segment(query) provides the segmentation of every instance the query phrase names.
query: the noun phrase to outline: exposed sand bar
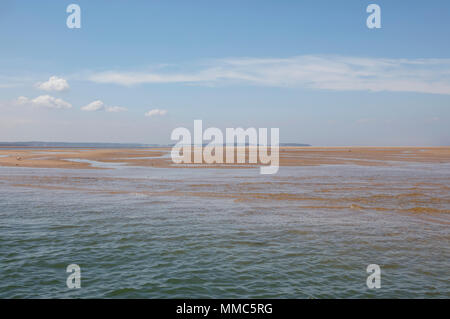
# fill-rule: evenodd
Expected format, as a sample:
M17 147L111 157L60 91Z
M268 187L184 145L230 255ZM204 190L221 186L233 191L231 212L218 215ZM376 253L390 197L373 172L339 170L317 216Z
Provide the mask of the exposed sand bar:
M2 148L0 152L0 166L19 167L50 168L88 169L97 168L88 161L134 166L150 167L199 167L236 168L254 164L248 164L248 152L256 152L255 148L247 149L247 164L193 164L174 166L170 156L170 148L126 149L73 149L69 148L13 149ZM349 164L371 166L384 166L400 164L402 162L435 163L450 163L450 147L280 147L280 166L312 166L330 164Z

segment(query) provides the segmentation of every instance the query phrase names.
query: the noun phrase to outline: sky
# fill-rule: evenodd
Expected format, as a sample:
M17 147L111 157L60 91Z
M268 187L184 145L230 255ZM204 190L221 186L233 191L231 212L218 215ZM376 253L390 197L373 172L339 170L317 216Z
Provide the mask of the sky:
M194 120L201 119L204 127L280 128L280 143L306 143L318 146L372 145L377 146L427 146L450 145L450 2L446 0L419 1L353 0L288 0L142 1L95 0L49 1L1 0L0 5L0 141L171 143L170 134L177 126L192 129ZM66 24L68 4L77 3L81 9L81 29L69 29ZM366 24L368 4L377 3L381 9L381 29L369 29Z

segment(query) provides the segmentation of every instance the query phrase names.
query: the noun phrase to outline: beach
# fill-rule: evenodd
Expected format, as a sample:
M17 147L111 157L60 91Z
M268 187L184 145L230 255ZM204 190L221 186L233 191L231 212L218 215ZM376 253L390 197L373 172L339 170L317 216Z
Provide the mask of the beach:
M235 183L230 180L211 183L201 180L195 183L188 180L180 181L185 185L183 189L173 188L152 189L129 187L117 188L103 187L116 180L115 171L129 166L134 171L150 172L149 176L162 174L156 169L170 170L176 172L186 170L195 172L202 169L208 172L225 169L238 171L245 169L256 175L258 165L246 163L237 164L174 164L170 156L170 148L155 148L153 149L30 149L0 150L0 166L20 168L41 169L38 177L33 174L21 174L17 176L0 176L0 179L14 187L38 188L52 190L83 191L110 194L139 194L149 196L161 195L174 197L191 196L202 198L220 198L229 199L235 202L264 201L310 203L304 207L340 210L352 210L369 209L376 211L394 211L408 213L443 214L450 213L449 185L445 182L438 183L434 178L425 178L406 187L404 179L387 182L382 179L375 179L356 184L345 178L331 182L314 184L314 194L299 193L298 189L310 183L310 178L299 176L282 177L277 174L269 176L264 183L247 181ZM286 147L280 149L280 168L294 170L298 168L319 167L333 167L339 172L347 167L374 168L385 168L385 172L406 167L436 167L441 164L445 167L450 164L450 147L423 148L415 147L388 147L384 148L370 147L338 147L330 148L308 147ZM93 171L87 181L76 179L77 171ZM105 178L97 175L99 170L111 170L112 177ZM116 182L133 181L126 178L118 178ZM101 183L104 182L93 190L90 186ZM163 183L172 183L162 178ZM440 220L447 224L447 218ZM157 170L146 171L149 167ZM54 174L55 169L60 173Z
M170 156L170 148L108 149L72 149L68 148L16 149L2 148L0 152L0 166L12 166L36 168L58 168L87 169L96 167L94 162L119 164L142 167L159 167L163 168L172 167L201 167L230 168L251 165L248 160L249 149L246 150L246 163L224 164L206 164L208 163L178 165L174 164ZM403 162L416 163L450 163L450 147L311 147L280 147L280 166L305 166L353 164L367 166L378 166L395 165ZM249 151L256 152L255 147Z

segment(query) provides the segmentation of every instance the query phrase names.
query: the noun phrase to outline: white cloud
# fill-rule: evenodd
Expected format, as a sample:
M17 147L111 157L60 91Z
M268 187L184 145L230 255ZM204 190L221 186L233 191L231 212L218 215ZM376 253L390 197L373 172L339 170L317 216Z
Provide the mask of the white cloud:
M37 107L41 107L53 109L67 109L72 107L73 106L69 103L61 99L48 95L42 95L30 100L28 97L21 96L16 99L16 103L20 105L29 105Z
M146 83L179 83L205 85L219 85L237 83L266 86L317 89L343 91L372 91L413 92L439 94L450 94L450 59L396 59L368 58L333 56L309 55L281 59L271 58L243 58L215 60L204 66L193 66L194 70L187 71L180 68L179 72L170 72L163 69L158 72L118 72L112 71L97 73L90 76L88 80L99 83L112 83L127 86Z
M36 87L42 90L49 91L59 91L57 92L63 91L69 89L69 86L66 80L62 78L60 78L56 76L51 76L48 81L44 82L40 82L36 83Z
M127 109L123 107L117 106L110 106L112 107L107 107L106 106L105 111L110 112L120 112L127 111Z
M92 102L85 106L81 107L81 110L86 111L98 111L104 109L105 106L103 102L99 100Z
M30 101L27 97L21 96L17 98L16 101L17 104L22 105L29 103Z
M106 106L101 100L97 100L92 102L85 106L81 107L81 110L86 111L91 111L89 112L97 111L116 112L120 112L127 111L127 109L123 107L117 106Z
M158 116L165 116L163 115L167 114L167 110L155 109L153 109L145 113L146 118L147 117Z

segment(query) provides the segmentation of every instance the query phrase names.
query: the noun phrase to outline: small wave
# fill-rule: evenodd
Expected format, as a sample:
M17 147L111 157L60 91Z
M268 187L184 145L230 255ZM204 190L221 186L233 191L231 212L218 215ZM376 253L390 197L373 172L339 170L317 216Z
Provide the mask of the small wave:
M131 293L135 293L139 291L138 290L134 288L120 288L122 289L117 289L110 292L106 294L106 297L116 297L124 295L127 295Z

